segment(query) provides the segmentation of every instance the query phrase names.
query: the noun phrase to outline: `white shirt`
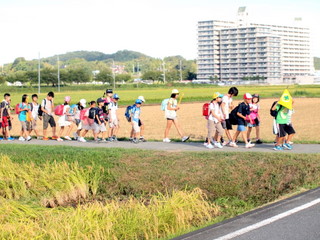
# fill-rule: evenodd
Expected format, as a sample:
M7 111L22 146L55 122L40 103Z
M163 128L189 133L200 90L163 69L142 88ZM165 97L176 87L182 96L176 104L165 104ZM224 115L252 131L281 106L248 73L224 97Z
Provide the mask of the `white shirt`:
M40 106L38 105L40 104L36 104L36 106L32 101L31 105L32 103L32 110L31 114L33 119L36 120L38 117L38 110Z
M173 119L175 119L177 116L177 114L175 110L168 110L168 108L165 109L165 114L166 118ZM178 107L177 106L177 100L173 98L170 98L168 102L168 105L172 108Z
M227 95L224 95L222 99L222 103L226 104L224 106L223 112L224 110L225 115L225 119L229 119L230 106L232 102L232 98Z
M214 121L214 123L218 123L220 121L211 114L213 113L219 117L222 118L222 114L223 115L221 110L221 106L217 103L213 102L215 103L210 103L209 108L210 114L208 119L212 121Z
M116 111L118 110L118 106L117 103L113 102L110 102L108 106L109 112L111 119L117 119Z

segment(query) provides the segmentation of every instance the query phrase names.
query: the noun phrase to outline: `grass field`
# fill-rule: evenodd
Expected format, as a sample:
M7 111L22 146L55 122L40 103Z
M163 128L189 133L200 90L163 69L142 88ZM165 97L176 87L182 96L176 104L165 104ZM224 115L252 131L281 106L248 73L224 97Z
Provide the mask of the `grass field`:
M320 185L320 154L292 154L260 153L258 158L254 153L228 153L216 152L208 155L207 153L159 152L141 150L109 149L91 149L59 146L55 147L15 145L0 145L0 191L0 239L33 239L37 238L52 239L88 239L167 239L214 222L220 221L274 200L285 195Z
M184 92L184 102L205 101L211 100L211 98L214 92L218 91L225 94L231 86L223 87L208 85L191 86L156 88L151 87L147 88L127 89L127 90L119 88L115 92L119 94L121 98L120 105L125 105L132 104L137 97L141 95L145 97L147 104L151 104L156 103L160 104L163 99L170 97L172 88L178 88L182 94ZM238 87L240 93L237 99L241 99L245 92L255 93L259 93L262 98L276 98L280 97L284 89L287 87L293 96L294 97L320 97L320 85L290 85L290 86L242 86ZM63 103L64 96L69 95L72 97L72 102L77 103L82 97L88 101L95 100L103 95L105 91L105 87L101 85L100 90L89 90L82 90L82 87L75 86L65 87L61 92L57 92L56 89L48 88L43 89L39 99L43 99L46 95L48 91L54 91L56 95L55 100L57 104ZM3 91L7 90L11 93L13 104L19 103L23 94L25 93L31 95L37 93L37 89L33 89L27 88L23 89L15 88L7 88L2 90ZM1 95L5 93L2 91Z
M320 98L300 98L295 100L295 113L293 116L293 124L297 133L293 140L297 142L320 142L320 138L316 132L320 132L320 112L315 110L318 105L320 105ZM190 135L192 140L204 140L207 134L206 121L202 115L202 108L203 102L199 103L183 103L178 113L179 120L186 134ZM146 139L161 140L165 129L166 120L164 118L164 112L160 110L160 104L150 106L142 106L142 118L146 127L145 135ZM269 113L269 110L271 105L275 99L261 99L261 108L260 112L262 121L261 122L261 136L263 140L272 141L274 140L274 136L272 133L272 118ZM130 125L126 120L124 116L125 108L119 108L120 124L120 129L118 137L129 137L131 129ZM15 116L14 124L15 126L12 132L13 135L19 135L20 128L20 124ZM170 138L180 138L173 127L170 133ZM37 128L42 129L40 120ZM255 137L255 133L253 130L252 137ZM235 101L236 105L239 101ZM91 132L88 136L92 136Z

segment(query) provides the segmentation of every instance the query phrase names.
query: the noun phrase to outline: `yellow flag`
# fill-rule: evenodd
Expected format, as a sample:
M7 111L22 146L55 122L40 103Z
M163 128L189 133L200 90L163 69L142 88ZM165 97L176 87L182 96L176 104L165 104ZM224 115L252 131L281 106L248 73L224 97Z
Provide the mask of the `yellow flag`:
M279 104L291 110L292 110L292 98L288 90L286 89L285 89L279 101L278 100L278 104Z

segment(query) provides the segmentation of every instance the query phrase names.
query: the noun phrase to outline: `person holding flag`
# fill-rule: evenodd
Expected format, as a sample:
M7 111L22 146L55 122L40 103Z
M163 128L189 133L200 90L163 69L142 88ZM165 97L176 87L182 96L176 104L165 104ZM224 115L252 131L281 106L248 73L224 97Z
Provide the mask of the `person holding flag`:
M291 118L290 113L293 108L292 105L293 105L293 101L291 96L288 90L286 89L285 89L279 101L278 102L272 109L277 111L276 120L277 130L277 142L274 148L274 150L279 151L283 150L284 148L290 150L292 149L292 145L289 143L284 141L287 134L288 134L289 139L292 139L292 137L295 133L295 131L291 123Z

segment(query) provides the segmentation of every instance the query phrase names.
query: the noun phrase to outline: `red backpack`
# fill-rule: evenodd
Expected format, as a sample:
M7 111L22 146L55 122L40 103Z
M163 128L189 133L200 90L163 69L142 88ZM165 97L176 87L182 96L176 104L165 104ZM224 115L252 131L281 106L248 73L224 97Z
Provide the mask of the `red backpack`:
M210 103L205 103L204 105L203 103L202 111L202 115L206 117L207 120L210 114L210 110L209 109Z
M16 103L15 109L15 113L17 114L21 113L19 111L19 107L20 103L18 103L17 105Z
M63 114L64 105L59 105L55 107L54 111L55 115L60 116L64 115Z

